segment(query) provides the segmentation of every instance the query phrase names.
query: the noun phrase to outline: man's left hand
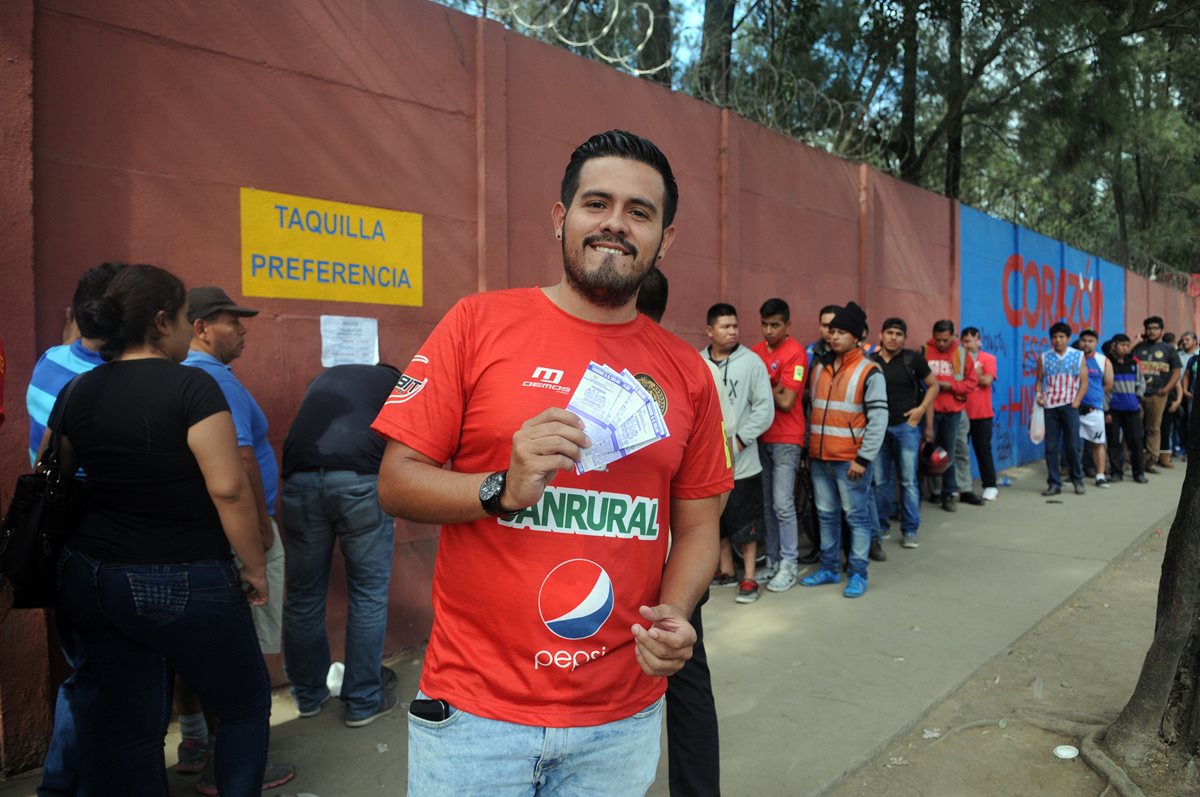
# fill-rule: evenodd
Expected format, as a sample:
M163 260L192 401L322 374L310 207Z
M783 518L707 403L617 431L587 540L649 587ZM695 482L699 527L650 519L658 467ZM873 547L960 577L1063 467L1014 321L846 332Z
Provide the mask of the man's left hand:
M631 627L635 642L635 653L638 663L646 674L653 676L669 676L680 670L691 655L697 636L687 617L677 608L668 604L661 604L655 607L641 606L639 612L650 624L648 629L636 624Z

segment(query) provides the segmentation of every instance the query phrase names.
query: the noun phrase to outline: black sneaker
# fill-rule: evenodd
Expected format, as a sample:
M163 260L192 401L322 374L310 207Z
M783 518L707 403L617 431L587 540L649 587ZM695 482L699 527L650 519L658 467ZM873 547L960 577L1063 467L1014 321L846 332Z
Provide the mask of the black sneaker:
M1086 489L1083 482L1074 482L1074 493L1077 495L1082 495L1086 493Z
M735 600L738 604L747 604L752 603L758 600L760 596L758 581L747 579L739 583Z
M385 690L393 690L397 687L398 681L398 677L393 669L385 665L381 665L380 674L381 688Z
M870 546L868 555L870 560L878 562L887 561L887 555L879 539L872 539Z
M737 577L733 574L724 573L718 570L715 574L709 586L718 587L736 585L738 581Z
M1144 474L1138 474L1133 476L1133 482L1141 484L1147 484L1149 480Z
M947 496L941 501L941 506L944 511L951 512L957 512L957 500L952 496Z
M1061 488L1056 486L1050 486L1040 494L1045 497L1056 496L1061 494Z
M395 693L391 691L382 691L379 704L376 710L372 713L366 716L354 719L348 718L344 721L346 726L352 728L363 727L388 714L392 713L399 703L399 699Z
M972 491L960 493L960 500L964 503L976 506L981 506L985 503L983 499Z

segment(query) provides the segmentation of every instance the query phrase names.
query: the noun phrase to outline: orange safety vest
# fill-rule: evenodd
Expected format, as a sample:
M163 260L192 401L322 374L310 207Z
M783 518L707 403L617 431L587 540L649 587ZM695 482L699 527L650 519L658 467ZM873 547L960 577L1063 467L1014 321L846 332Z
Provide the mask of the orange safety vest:
M812 459L831 461L852 461L857 457L867 421L864 405L865 388L868 375L879 366L865 356L859 347L843 355L841 367L833 370L818 363L813 374L812 408L809 429L809 454Z

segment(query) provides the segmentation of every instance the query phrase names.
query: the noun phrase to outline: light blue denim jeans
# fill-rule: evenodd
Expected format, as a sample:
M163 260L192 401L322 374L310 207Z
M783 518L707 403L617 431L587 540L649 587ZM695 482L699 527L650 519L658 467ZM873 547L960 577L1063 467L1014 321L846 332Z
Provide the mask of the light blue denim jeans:
M387 622L388 597L395 523L378 504L377 477L344 470L296 471L285 480L282 492L282 514L286 536L286 589L283 614L285 669L300 710L315 710L328 694L326 679L331 660L326 625L326 601L334 541L339 545L345 565L348 596L348 618L345 645L345 670L341 693L348 720L361 719L376 712L381 698L380 670Z
M821 569L836 573L840 572L842 517L844 512L851 529L851 551L849 559L849 572L867 577L868 556L872 535L869 504L870 494L871 466L858 480L850 480L848 476L850 462L842 461L810 460L815 505L821 528Z
M920 492L918 482L918 459L923 424L913 428L906 421L888 427L882 448L873 465L877 510L881 522L891 518L893 513L897 486L899 487L901 532L905 535L917 535L920 523Z
M557 797L594 797L600 795L643 796L656 778L664 704L661 698L631 717L597 726L564 728L528 726L483 718L452 707L449 718L437 723L408 714L408 794L412 797L443 797L447 795L488 795L492 797L531 797L538 794Z
M758 445L761 460L766 532L766 553L769 559L776 561L796 561L798 557L798 522L795 503L795 483L800 464L801 446L795 444L768 443Z

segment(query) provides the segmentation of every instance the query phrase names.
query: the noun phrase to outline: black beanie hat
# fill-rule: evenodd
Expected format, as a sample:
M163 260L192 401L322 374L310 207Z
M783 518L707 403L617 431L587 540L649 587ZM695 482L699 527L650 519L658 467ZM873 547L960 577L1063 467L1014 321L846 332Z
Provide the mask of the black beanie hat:
M838 311L829 324L830 328L844 331L853 335L856 339L861 340L866 333L867 319L866 314L859 305L851 301Z

